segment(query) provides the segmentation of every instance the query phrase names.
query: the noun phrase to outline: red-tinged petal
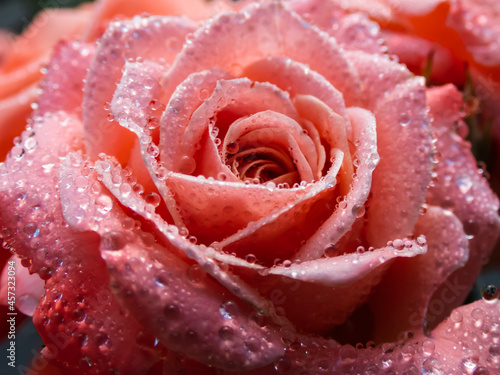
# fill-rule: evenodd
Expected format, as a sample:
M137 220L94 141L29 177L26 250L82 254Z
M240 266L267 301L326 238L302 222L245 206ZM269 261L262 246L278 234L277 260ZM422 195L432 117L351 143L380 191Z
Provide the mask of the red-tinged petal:
M331 210L328 218L315 233L308 237L307 242L301 247L300 252L296 254L295 258L303 261L317 259L321 257L327 247L331 244L336 244L350 229L358 217L364 216L365 212L364 206L368 197L372 183L372 174L379 161L379 157L377 151L377 133L378 131L374 116L369 112L360 108L348 108L348 114L351 122L353 135L353 142L356 146L356 150L351 157L358 159L359 164L356 170L356 177L353 177L352 188L335 210Z
M112 368L122 371L139 372L148 368L158 358L151 351L143 350L136 341L136 337L141 328L132 318L122 315L119 304L114 300L108 288L109 279L99 254L100 237L91 231L79 232L69 227L64 218L61 208L59 185L59 167L69 151L82 149L82 123L70 113L58 112L34 118L31 125L24 133L20 146L14 147L5 163L1 167L1 188L2 209L0 219L4 228L2 232L3 241L31 264L30 271L38 273L45 282L46 295L34 313L34 322L46 345L43 353L45 357L63 363L70 373L89 374L89 367L96 371ZM81 165L82 159L67 157L67 163Z
M76 42L71 43L66 41L61 41L55 48L48 68L48 72L41 82L41 86L42 92L40 93L36 115L43 115L48 112L56 112L60 110L68 112L81 113L81 104L83 97L83 82L85 77L95 50L94 46L89 44L83 44Z
M324 258L298 263L293 263L289 266L274 267L267 272L262 271L252 276L250 283L258 288L261 293L274 302L278 309L283 309L285 315L300 331L323 334L335 326L342 324L353 311L367 300L369 295L393 260L402 257L412 257L426 252L425 240L419 238L419 241L399 240L403 247L397 248L390 246L370 251L342 255L331 258ZM335 301L335 303L328 303L324 301Z
M219 80L232 78L228 73L221 69L217 68L191 74L177 87L169 100L168 110L165 110L160 121L160 139L159 146L161 154L161 160L165 165L166 168L173 171L180 155L179 146L179 142L186 130L194 111L212 94Z
M500 219L498 215L499 200L490 189L488 183L478 170L477 164L470 150L470 144L462 139L456 132L457 124L460 120L460 116L457 112L462 102L461 95L455 87L450 85L428 90L428 100L430 108L430 113L433 118L433 129L437 138L436 147L438 152L436 168L437 178L427 195L427 202L433 205L440 206L453 212L463 224L464 230L469 237L470 256L466 265L452 274L449 279L452 283L456 281L461 287L459 296L443 312L440 317L447 314L464 300L470 288L479 273L480 268L486 263L492 248L500 233ZM438 289L434 298L443 292Z
M494 1L482 0L463 0L452 2L450 13L447 20L447 24L458 32L468 51L472 53L474 59L483 65L490 66L496 66L500 64L500 26L499 22L500 18L500 7L498 3Z
M458 296L450 289L447 283L445 292L433 299L430 298L436 290L444 283L453 271L465 265L469 255L468 242L461 223L451 212L431 205L425 214L420 217L414 229L415 235L423 235L427 238L428 250L426 254L414 259L397 259L384 277L371 299L371 307L376 320L374 336L378 342L394 341L404 331L422 331L428 322L434 322L437 311L440 315L443 308Z
M12 301L12 296L15 296L15 305L17 309L25 315L32 316L44 292L44 283L37 274L30 275L27 268L23 267L19 258L12 256L7 264L15 269L12 273L9 267L5 266L1 274L0 303L6 305L9 300ZM10 260L15 263L11 265Z
M380 246L391 239L404 237L412 231L425 198L426 191L431 178L432 162L431 155L433 150L431 140L431 129L426 107L425 84L423 78L408 78L409 73L405 68L386 59L377 57L370 64L381 64L381 73L389 77L375 86L368 83L373 81L375 72L368 69L369 55L359 56L356 64L359 70L367 74L364 78L366 94L369 99L369 108L373 106L377 124L377 140L380 162L373 174L372 194L369 203L368 218L366 230L368 243L372 246ZM385 91L388 87L384 81L401 80L402 82Z
M278 328L273 326L261 327L250 317L257 312L244 304L215 281L207 277L199 265L191 265L175 257L163 249L154 251L128 245L119 251L103 251L103 256L108 266L108 271L112 278L113 290L137 320L150 332L154 332L156 337L166 346L190 358L224 370L247 370L268 365L283 354L283 346Z
M440 84L449 83L453 83L457 85L463 85L465 78L465 64L454 56L452 50L426 39L416 36L393 31L384 31L382 34L389 54L397 56L399 62L405 64L409 70L418 75L423 75L428 64L431 64L430 78L431 82Z
M240 13L222 13L197 30L193 37L180 53L171 69L165 77L165 91L170 94L190 73L216 66L223 68L235 76L241 75L247 66L259 60L274 56L285 56L293 60L310 65L311 69L321 74L343 93L348 103L355 105L359 97L359 83L357 75L345 58L335 41L326 34L302 21L297 15L290 12L282 4L270 3L250 5Z
M7 154L12 147L14 138L20 135L26 124L26 119L32 110L31 105L35 100L38 94L37 91L37 85L31 85L26 88L17 94L4 100L0 100L0 112L2 115L0 118L0 131L2 135L0 138L0 160L4 160Z
M114 122L108 122L108 114L105 108L107 103L111 102L116 87L112 84L120 79L126 60L140 58L166 64L171 63L184 43L185 35L195 29L196 24L186 19L156 16L158 17L137 17L132 20L111 23L101 40L87 76L84 89L83 114L85 130L86 149L88 154L95 159L100 152L118 156L124 164L128 160L134 139L133 135L123 129ZM165 40L164 45L160 47L157 40ZM113 132L113 137L107 136Z

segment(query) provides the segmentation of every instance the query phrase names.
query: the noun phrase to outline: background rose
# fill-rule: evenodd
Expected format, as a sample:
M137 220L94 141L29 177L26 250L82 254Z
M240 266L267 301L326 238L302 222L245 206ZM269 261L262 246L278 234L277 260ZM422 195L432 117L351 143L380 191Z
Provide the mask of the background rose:
M416 255L423 240L400 240L407 232L424 233L432 240L428 254L397 265L382 282L385 290L372 304L379 331L371 335L393 337L402 327L419 329L430 295L456 267L467 261L467 242L459 219L437 207L430 207L414 228L430 179L432 150L422 81L380 54L375 27L361 16L346 18L336 36L348 51L343 52L330 40L277 5L250 8L245 14L221 16L192 35L179 55L178 39L167 39L168 52L156 50L157 36L194 28L186 21L147 18L113 24L104 36L95 57L91 46L61 44L51 65L66 66L72 71L49 70L32 128L23 134L22 147L13 148L3 170L22 182L26 172L61 184L30 185L29 196L6 186L6 205L27 220L16 224L3 215L11 230L19 227L19 235L4 235L6 243L32 259L31 267L47 280L48 293L35 318L50 343L44 354L62 358L75 368L116 366L134 371L157 359L159 345L129 316L123 317L107 288L108 278L98 252L99 245L112 277L112 289L141 324L160 334L160 341L189 357L225 368L252 368L274 361L274 368L326 366L322 361L301 358L315 339L296 335L285 320L289 317L301 330L321 332L339 322L364 300L391 257ZM279 221L280 215L237 233L240 259L188 243L186 230L166 226L154 209L168 220L167 207L175 200L184 210L170 212L174 220L190 218L189 230L204 242L222 232L205 228L218 221L195 221L229 206L222 204L238 186L223 192L212 211L190 213L209 201L191 203L178 197L185 191L204 195L204 190L193 190L192 182L222 190L230 185L231 174L212 165L197 166L209 157L196 157L194 167L189 154L175 154L179 130L163 126L159 145L174 156L156 165L158 150L148 137L155 139L164 96L175 90L161 122L181 124L190 105L200 106L203 120L231 105L230 94L221 90L233 89L236 105L259 106L264 96L267 107L287 106L287 96L271 86L244 80L221 81L211 96L215 79L242 72L286 85L302 118L326 111L320 102L295 94L306 93L312 81L317 94L342 114L342 98L314 71L320 71L343 90L347 103L372 108L378 118L378 152L383 156L375 172L368 213L363 207L376 158L372 117L360 108L347 110L354 135L344 137L353 145L343 149L347 162L351 153L356 176L349 176L349 164L343 164L336 189L330 175L316 184L281 190L249 186L241 188L261 198L267 189L274 190L271 205L282 200L289 205L281 211L301 211L310 201L322 204L297 217L307 241L304 247L293 231L278 232L288 225L285 220L266 234L266 224ZM448 129L459 117L460 96L450 85L427 93L440 151L455 166L436 169L445 182L458 177L465 183L444 194L439 190L450 187L437 180L429 191L428 202L452 208L476 240L471 242L471 258L459 280L472 278L496 233L491 229L498 225L493 198L477 173L462 141ZM249 64L255 58L243 44L261 38L260 51L250 51L258 57L273 49L272 38L281 35L294 35L293 43L277 44L285 56L298 60L311 58L312 54L299 55L300 38L306 38L313 52L323 42L328 46L321 61L336 64L336 69L310 60L311 71L289 60L265 59ZM334 342L324 342L327 347L318 353L327 360L326 365L367 369L380 359L382 348L357 352L349 345L340 350ZM86 150L91 156L105 150L130 166L136 177L119 167L113 159L103 156L95 163L70 150L82 148L79 89L63 97L61 86L69 80L70 87L78 88L89 64L83 109ZM250 247L264 266L274 259L256 251L269 246L277 233L282 244L296 246L281 253L286 261L293 251L307 261L266 270L255 264L247 252ZM406 283L420 285L398 299L403 310L392 314L390 322L396 333L383 328L388 309L380 304L389 291L394 292L393 276L404 291ZM108 106L118 122L138 134L139 143L122 131L120 146L106 135L121 131L114 124L103 128L102 113ZM240 298L257 306L272 319L255 317L265 325L260 329L247 315L257 315L218 285L214 279ZM327 204L343 191L349 193L320 231L313 233L323 214L331 211ZM122 203L144 217L141 231L130 217L138 218L102 190L101 180ZM165 207L155 192L140 198L140 191L155 189L139 157L141 148L144 161L165 200ZM499 304L480 304L484 311L472 313L472 318L488 320ZM398 239L386 247L361 254L354 252L359 245L384 244L389 239ZM251 31L236 51L229 50L238 28ZM167 169L193 174L197 169L224 182L167 173ZM212 70L181 80L191 72L213 66L221 63L228 73ZM177 56L177 60L159 87L157 82L165 63ZM439 366L434 361L424 364L418 355L400 366ZM117 91L108 83L120 77L124 57L142 59L126 63ZM366 30L354 43L346 44L353 26ZM406 321L406 297L417 304L410 322ZM276 311L242 280L257 287L280 310ZM66 219L73 228L65 227L58 201L48 201L55 194L60 195ZM136 351L142 349L136 359L117 357L116 352ZM425 273L426 284L414 270L438 267L438 272ZM336 306L326 306L323 299L341 294ZM396 168L403 153L411 168ZM441 107L454 108L454 117L442 116ZM250 232L264 232L257 248ZM351 132L342 116L326 112ZM156 317L163 316L177 327L166 327ZM208 325L195 317L210 311ZM309 200L301 200L300 193L315 189ZM342 149L342 139L336 139L328 147ZM178 366L178 358L169 357L168 366ZM252 220L251 213L230 224ZM381 74L386 77L385 86L376 86ZM456 296L448 305L460 304L461 297ZM54 151L66 159L60 166ZM59 239L55 250L45 246ZM341 243L324 235L343 237ZM123 337L131 339L121 345L115 345ZM346 295L346 288L362 294ZM174 195L165 192L163 179ZM198 262L188 261L179 249ZM201 152L208 152L209 143L202 145ZM157 263L168 263L168 273ZM79 277L80 270L95 273ZM299 306L308 303L305 316ZM436 340L438 359L442 343ZM358 77L344 58L357 68ZM56 138L62 124L67 130ZM301 102L316 110L309 113ZM271 122L273 117L266 112L264 119ZM400 144L392 142L397 131ZM473 211L467 204L479 202ZM213 127L208 137L217 138ZM161 251L163 246L178 256ZM436 230L439 222L447 231ZM309 117L317 125L323 120ZM127 141L136 146L122 148ZM223 353L229 349L231 362ZM248 198L238 192L239 201ZM137 291L137 285L150 286ZM343 236L350 227L352 235ZM401 346L393 350L401 355ZM481 365L487 358L481 353ZM458 365L450 361L448 369Z

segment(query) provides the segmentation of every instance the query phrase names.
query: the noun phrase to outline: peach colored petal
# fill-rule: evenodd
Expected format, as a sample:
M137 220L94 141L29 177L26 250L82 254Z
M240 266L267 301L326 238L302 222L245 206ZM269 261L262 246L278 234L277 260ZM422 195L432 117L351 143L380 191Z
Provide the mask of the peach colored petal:
M5 266L1 274L0 303L6 305L9 300L12 301L12 296L15 296L15 305L17 309L25 315L32 316L44 293L44 282L36 275L30 275L27 268L23 267L19 258L14 255L12 255L7 264L9 267ZM13 261L14 273L10 272L11 261Z
M0 160L4 160L4 159L8 152L12 147L14 138L20 134L25 127L28 116L32 111L31 105L35 100L38 94L37 91L37 85L31 85L26 88L15 95L0 101L0 112L2 115L0 118L0 131L2 135L0 138Z
M124 66L127 59L133 59L140 58L158 62L162 64L169 64L174 59L183 43L185 35L194 30L195 23L186 19L157 16L153 17L137 17L132 20L111 23L101 40L90 68L84 89L83 114L85 129L86 150L89 155L94 158L101 152L118 156L122 162L126 163L134 140L133 135L123 129L115 123L107 120L108 114L104 106L112 100L115 87L108 83L117 81L121 76L121 70ZM158 47L158 40L164 40L164 47ZM113 137L106 136L113 132Z
M445 292L431 300L433 294L447 279L453 271L465 265L469 256L468 243L461 222L450 212L434 206L430 206L425 214L420 217L414 229L415 235L423 235L427 238L428 250L426 254L414 259L397 259L382 280L371 299L371 306L376 321L374 334L378 342L394 341L402 331L422 331L431 319L434 323L437 311L440 315L444 307L452 300L457 298L455 289L450 291L451 283L446 284Z
M169 348L190 358L223 370L248 370L267 365L280 357L284 348L277 326L261 327L250 317L257 312L236 298L215 281L207 277L202 268L182 261L161 249L154 251L131 245L127 246L119 251L106 251L102 253L111 275L115 293L122 302L139 322Z
M478 274L480 269L487 260L500 229L500 219L498 215L499 200L490 189L487 181L479 172L476 162L470 151L470 143L466 142L455 131L457 122L461 121L458 110L462 103L461 95L455 87L450 85L430 89L427 95L430 108L430 113L434 118L433 127L437 140L436 144L438 161L435 168L437 179L427 192L427 200L429 204L440 206L452 211L462 222L465 232L469 237L470 256L466 266L458 270L451 275L449 280L468 286L472 285ZM442 314L447 314L464 300L470 288L463 288L457 298Z
M157 358L155 353L141 350L136 338L141 329L134 320L121 314L120 308L108 288L109 279L99 254L99 236L88 231L79 232L69 228L62 214L59 187L59 167L69 151L82 149L82 122L69 113L57 112L33 118L27 130L23 133L21 143L12 149L6 161L0 165L2 210L0 214L3 230L3 241L15 248L18 255L30 263L30 271L38 273L45 282L47 293L34 313L34 322L46 345L42 354L66 364L68 371L77 374L87 374L89 362L96 369L106 369L110 366L129 371L138 372L148 368ZM78 164L82 160L68 158L68 162Z
M359 97L359 84L356 74L333 39L315 27L311 27L280 4L251 4L241 13L222 13L197 30L190 41L179 54L174 64L165 77L165 91L170 94L190 73L216 66L223 68L233 75L239 76L247 66L257 61L270 56L286 56L293 60L307 64L314 70L321 74L344 94L347 101L354 105Z

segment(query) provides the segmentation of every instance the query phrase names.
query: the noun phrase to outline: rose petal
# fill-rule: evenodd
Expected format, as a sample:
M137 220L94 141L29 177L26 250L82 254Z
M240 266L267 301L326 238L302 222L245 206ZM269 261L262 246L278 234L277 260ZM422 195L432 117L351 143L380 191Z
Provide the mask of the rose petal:
M298 17L279 4L251 4L241 13L223 13L197 30L192 39L179 54L174 64L165 77L165 91L170 94L191 73L215 66L223 68L235 76L239 76L245 67L261 59L271 56L286 56L293 60L307 64L314 70L321 74L344 94L347 101L354 105L359 97L359 88L357 76L334 40L314 27L307 25Z
M499 203L498 199L490 189L487 180L479 173L476 161L470 151L470 144L462 139L455 131L457 122L462 120L457 112L461 105L462 101L461 95L455 87L450 85L428 90L428 100L430 108L430 114L434 117L433 128L437 139L436 146L438 153L438 162L436 166L437 179L427 192L427 200L429 204L440 206L452 211L460 220L463 224L465 233L469 236L470 256L466 266L453 273L449 279L452 283L455 279L459 285L472 285L478 274L480 269L485 263L498 236L500 225L500 220L498 213ZM457 298L442 314L447 314L464 300L470 288L463 288ZM438 290L435 295L439 295L442 291ZM449 109L444 112L442 108Z
M422 78L411 78L411 73L402 66L384 57L374 56L358 52L347 53L360 72L366 92L367 108L373 109L377 120L377 141L380 158L380 162L373 175L372 194L369 205L367 227L367 239L371 246L381 246L391 239L403 237L412 232L419 210L425 199L425 193L431 177L432 162L431 158L432 148L429 120L426 111L425 84ZM380 74L388 78L381 81ZM400 217L395 225L394 217Z
M418 220L414 230L415 235L423 235L427 238L428 250L426 254L414 259L400 259L396 260L379 285L371 299L371 305L376 321L374 334L378 341L394 341L402 331L419 331L425 328L424 318L427 312L427 321L434 321L437 310L439 314L446 304L457 297L446 283L446 292L441 295L439 299L431 299L432 295L446 280L453 271L465 265L469 256L468 243L461 223L451 212L432 206Z
M107 102L111 102L115 86L108 83L118 81L126 60L140 58L168 64L174 59L183 43L185 35L195 29L195 23L186 19L156 16L158 17L137 17L132 20L111 23L101 40L87 77L84 91L83 112L86 146L87 153L94 158L101 152L118 156L124 163L128 160L133 143L134 137L115 123L109 123L107 119L108 114L105 108ZM165 40L166 46L162 49L158 45L158 40ZM113 137L106 136L113 131Z
M29 128L23 134L21 145L14 147L6 161L1 166L2 183L0 196L3 208L0 213L3 241L16 249L18 255L31 261L30 271L38 273L45 282L47 293L34 315L34 323L47 345L42 354L65 364L68 370L76 374L87 374L89 366L100 371L115 367L120 371L141 371L148 368L158 357L150 351L142 351L136 341L136 337L141 328L134 320L121 314L120 307L113 298L107 286L109 280L99 253L99 236L90 232L78 232L68 227L62 214L59 195L58 171L61 161L69 151L82 148L82 123L70 113L59 112L34 118ZM82 160L69 159L71 164ZM24 185L18 185L19 181L24 181Z
M81 44L77 42L69 43L71 42L62 41L55 47L48 71L41 83L42 92L39 97L36 115L43 115L49 112L56 112L60 110L81 114L81 104L83 97L83 81L85 77L95 50L94 46L89 44Z
M3 305L7 305L9 300L13 299L8 297L16 296L15 301L15 306L19 311L28 316L32 316L44 292L44 282L36 275L29 274L28 269L22 266L20 259L12 255L8 262L9 267L5 266L1 274L0 303ZM11 261L14 262L13 266L15 270L13 277L10 271Z
M276 327L260 327L250 317L256 312L239 301L215 281L204 276L204 272L199 265L189 265L161 249L155 252L134 246L127 246L119 251L104 251L103 256L108 265L108 269L113 281L113 287L116 294L128 308L137 320L151 332L155 332L159 340L169 348L208 365L227 370L246 370L263 366L273 361L281 355L283 351L280 334Z

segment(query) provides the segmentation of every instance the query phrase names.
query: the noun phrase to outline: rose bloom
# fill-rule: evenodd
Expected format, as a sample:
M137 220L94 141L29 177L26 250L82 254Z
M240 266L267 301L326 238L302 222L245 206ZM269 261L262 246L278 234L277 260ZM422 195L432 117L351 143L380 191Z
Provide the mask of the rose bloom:
M249 373L258 374L494 374L500 370L500 306L497 287L486 288L480 301L460 307L499 234L498 200L480 173L466 141L462 95L452 83L427 89L425 81L389 56L378 25L360 13L350 13L332 4L322 8L313 1L239 3L201 22L184 17L145 15L111 22L97 43L61 41L53 51L32 118L0 167L1 233L3 247L17 254L22 264L44 281L44 294L32 318L45 343L42 356L71 374ZM333 24L326 30L320 19L328 19Z

